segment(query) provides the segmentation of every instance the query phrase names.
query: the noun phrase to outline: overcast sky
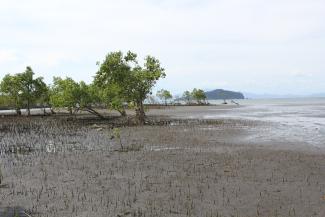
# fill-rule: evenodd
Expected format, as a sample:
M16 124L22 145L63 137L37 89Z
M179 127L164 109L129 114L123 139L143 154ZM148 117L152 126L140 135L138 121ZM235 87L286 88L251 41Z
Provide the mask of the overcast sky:
M101 61L108 52L119 50L126 51L131 50L139 54L141 59L150 54L160 59L168 77L159 83L157 88L165 88L177 93L196 87L208 90L220 88L258 93L293 94L325 92L325 0L319 0L128 0L87 0L0 0L0 78L9 73L23 72L26 66L30 65L38 76L43 76L49 84L54 76L69 76L77 80L91 81L97 69L96 61Z

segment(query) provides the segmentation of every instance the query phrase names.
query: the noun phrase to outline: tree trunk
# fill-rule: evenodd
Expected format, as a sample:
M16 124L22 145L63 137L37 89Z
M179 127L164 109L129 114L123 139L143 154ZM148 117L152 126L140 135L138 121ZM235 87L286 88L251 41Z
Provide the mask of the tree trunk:
M21 116L21 112L20 108L16 108L16 112L18 116Z
M20 104L17 98L15 98L15 106L16 114L19 116L21 116L21 113Z
M105 119L105 117L93 109L91 108L85 108L84 110L92 114L97 116L98 117L102 119Z
M126 117L127 115L125 109L121 109L123 110L118 110L118 111L122 117Z
M73 116L73 110L70 106L68 109L68 110L71 116L72 114Z
M52 107L50 107L51 114L54 114L52 115L56 114Z
M137 103L136 116L138 120L138 124L140 125L144 125L145 121L145 114L143 102L142 101Z
M28 98L27 103L27 116L30 116L30 102Z

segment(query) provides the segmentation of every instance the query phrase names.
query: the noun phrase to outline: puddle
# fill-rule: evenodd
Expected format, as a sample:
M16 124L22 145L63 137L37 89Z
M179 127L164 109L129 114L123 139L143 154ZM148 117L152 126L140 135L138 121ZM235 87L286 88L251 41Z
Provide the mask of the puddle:
M30 217L31 215L26 212L24 208L20 207L9 207L1 208L0 206L0 217Z
M183 148L177 147L168 147L156 146L152 146L154 147L150 147L150 151L158 151L173 150L180 150Z

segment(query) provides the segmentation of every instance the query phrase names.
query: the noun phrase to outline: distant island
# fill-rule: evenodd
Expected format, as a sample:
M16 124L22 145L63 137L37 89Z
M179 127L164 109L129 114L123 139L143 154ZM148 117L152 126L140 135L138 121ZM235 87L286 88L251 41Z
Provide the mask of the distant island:
M231 91L221 89L217 89L215 90L214 90L206 92L205 93L208 100L219 100L236 99L245 99L245 97L241 92L237 92Z

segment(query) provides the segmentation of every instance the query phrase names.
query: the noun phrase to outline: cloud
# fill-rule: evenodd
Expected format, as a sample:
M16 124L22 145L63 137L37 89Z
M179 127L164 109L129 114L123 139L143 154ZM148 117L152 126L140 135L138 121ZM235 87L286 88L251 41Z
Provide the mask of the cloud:
M2 63L6 63L15 61L17 58L16 53L14 51L10 50L0 50L0 64Z
M312 73L298 70L296 71L294 71L290 73L293 77L300 78L304 78L313 77L313 74Z
M4 71L11 72L24 69L25 65L30 65L49 81L54 74L68 75L76 79L82 79L90 82L96 69L95 62L103 59L107 52L117 50L132 50L139 53L141 58L148 54L157 56L167 70L167 78L158 85L177 92L197 86L208 88L212 86L239 89L249 89L255 92L263 91L263 86L272 88L284 80L295 85L294 77L299 75L298 71L292 72L292 69L298 69L303 72L314 72L308 76L312 80L325 80L321 74L325 69L325 65L322 58L325 54L325 13L325 2L321 0L277 0L271 1L249 0L245 1L239 0L160 0L115 1L109 0L64 0L50 1L32 0L28 1L4 0L0 2L0 33L1 37L0 46L5 54L0 54L0 79ZM256 81L256 88L248 82L242 80ZM270 79L274 80L273 85L265 81ZM315 81L319 89L323 88ZM296 84L301 89L301 83Z

